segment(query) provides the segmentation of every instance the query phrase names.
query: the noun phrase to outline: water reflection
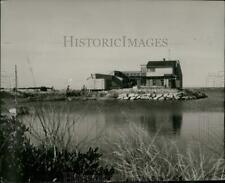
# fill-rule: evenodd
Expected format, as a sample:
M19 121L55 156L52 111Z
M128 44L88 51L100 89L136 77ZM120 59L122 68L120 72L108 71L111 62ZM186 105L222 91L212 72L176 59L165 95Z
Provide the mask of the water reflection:
M183 120L182 115L183 114L177 113L179 114L172 114L172 119L173 133L179 135L180 135L181 128L182 124L182 118Z
M149 116L142 115L141 117L140 115L140 122L144 125L145 129L151 133L156 133L157 129L156 122L156 116L153 115Z
M179 108L175 107L173 108L169 107L165 109L160 110L154 107L154 108L150 105L146 106L143 102L141 106L137 103L121 103L120 105L116 104L108 105L106 104L102 106L105 111L101 111L101 115L103 115L105 124L108 129L112 129L116 130L118 129L122 129L126 130L129 123L134 123L146 131L151 135L157 133L161 135L174 135L179 136L181 132L183 117L183 113ZM181 108L182 104L180 102L180 108Z
M150 113L146 115L141 114L140 117L140 122L144 129L146 129L149 133L150 134L154 134L158 132L160 133L158 134L168 135L172 135L170 134L176 135L180 135L180 133L182 125L182 121L183 117L182 118L182 113L164 113L163 115L160 113Z

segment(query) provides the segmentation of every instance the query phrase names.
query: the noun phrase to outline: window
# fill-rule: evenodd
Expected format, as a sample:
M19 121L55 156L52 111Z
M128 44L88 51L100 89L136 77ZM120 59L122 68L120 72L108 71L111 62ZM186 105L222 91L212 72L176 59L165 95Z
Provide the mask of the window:
M154 78L153 80L153 86L157 85L156 84L156 80Z
M155 72L155 68L149 68L148 71L151 72Z
M155 68L150 68L150 72L155 72Z

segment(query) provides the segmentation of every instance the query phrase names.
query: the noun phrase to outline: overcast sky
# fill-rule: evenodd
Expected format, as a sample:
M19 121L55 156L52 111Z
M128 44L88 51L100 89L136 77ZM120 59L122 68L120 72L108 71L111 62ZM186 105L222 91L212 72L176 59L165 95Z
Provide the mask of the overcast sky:
M114 0L110 1L96 0L83 1L69 0L8 0L1 3L1 38L3 86L7 87L13 84L13 79L14 65L17 64L18 70L18 81L19 87L33 86L36 82L36 86L53 86L56 88L66 88L69 79L73 88L81 88L91 73L108 73L114 70L140 70L140 64L146 64L148 60L176 59L180 60L183 73L183 79L184 87L206 86L206 78L209 73L218 73L224 70L224 2L186 1L181 2L149 1L142 0L138 1L126 1ZM117 48L113 47L104 48L100 47L83 48L73 47L74 48L64 47L63 37L72 35L76 38L114 38L125 36L132 38L168 38L168 46L164 47L131 47L127 48L121 47ZM33 80L32 71L34 76Z

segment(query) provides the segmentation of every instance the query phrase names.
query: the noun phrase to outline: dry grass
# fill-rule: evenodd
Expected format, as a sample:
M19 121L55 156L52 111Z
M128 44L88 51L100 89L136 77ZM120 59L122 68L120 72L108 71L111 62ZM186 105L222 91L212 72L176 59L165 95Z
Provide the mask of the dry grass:
M44 144L51 147L55 146L60 149L75 150L73 149L81 150L85 150L92 146L93 142L98 140L102 134L100 133L96 136L92 137L87 133L92 130L93 126L87 127L89 129L85 129L86 134L82 134L82 127L83 119L85 116L88 106L84 106L82 110L83 112L74 116L74 113L71 114L70 107L65 104L59 105L61 106L55 105L45 105L41 104L37 106L33 106L33 113L23 119L24 122L29 129L29 137L31 140L31 142L37 145L40 144Z
M200 145L194 149L185 148L185 143L182 148L178 147L178 142L161 137L156 134L154 137L149 137L145 130L138 127L132 124L128 127L130 131L126 133L122 132L118 132L118 138L114 139L108 139L107 144L110 144L110 151L114 153L110 155L105 155L111 158L105 161L111 161L117 173L116 180L120 180L139 181L166 180L221 180L225 179L225 166L223 156L218 156L218 154L207 154ZM183 145L179 144L179 147Z

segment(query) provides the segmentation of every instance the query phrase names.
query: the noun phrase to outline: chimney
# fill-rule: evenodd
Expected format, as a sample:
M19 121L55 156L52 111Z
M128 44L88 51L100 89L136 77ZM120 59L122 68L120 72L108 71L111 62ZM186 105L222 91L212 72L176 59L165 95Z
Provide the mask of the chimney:
M163 61L166 61L165 57L164 59L163 57Z

